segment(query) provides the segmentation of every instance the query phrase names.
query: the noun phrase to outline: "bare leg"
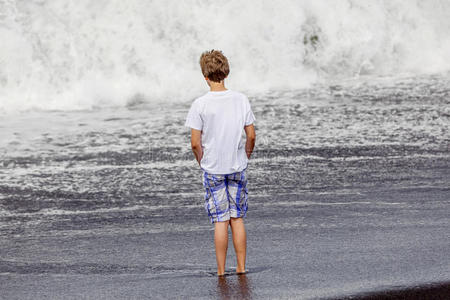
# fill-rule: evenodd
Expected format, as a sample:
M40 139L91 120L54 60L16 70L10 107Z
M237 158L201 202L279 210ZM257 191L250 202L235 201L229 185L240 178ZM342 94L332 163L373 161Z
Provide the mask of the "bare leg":
M217 269L217 274L222 276L225 272L225 267L226 259L228 244L228 229L229 221L225 221L221 222L215 222L215 234L214 236L216 253Z
M239 273L245 272L246 250L246 234L244 222L242 217L238 218L231 218L230 221L231 228L232 230L233 244L236 252L237 264L236 272Z

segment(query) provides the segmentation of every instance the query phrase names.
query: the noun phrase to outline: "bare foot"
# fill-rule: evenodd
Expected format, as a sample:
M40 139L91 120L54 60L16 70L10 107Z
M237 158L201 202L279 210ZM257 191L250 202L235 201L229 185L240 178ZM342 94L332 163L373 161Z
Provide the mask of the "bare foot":
M242 270L244 271L238 270L236 270L236 274L238 275L243 274L245 274L249 271L247 270Z

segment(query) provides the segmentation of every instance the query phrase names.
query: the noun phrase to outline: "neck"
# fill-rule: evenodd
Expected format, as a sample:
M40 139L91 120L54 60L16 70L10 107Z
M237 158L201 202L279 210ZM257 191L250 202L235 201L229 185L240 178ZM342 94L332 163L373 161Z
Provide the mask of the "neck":
M227 90L224 85L224 81L223 80L220 82L216 82L210 81L210 91L223 91Z

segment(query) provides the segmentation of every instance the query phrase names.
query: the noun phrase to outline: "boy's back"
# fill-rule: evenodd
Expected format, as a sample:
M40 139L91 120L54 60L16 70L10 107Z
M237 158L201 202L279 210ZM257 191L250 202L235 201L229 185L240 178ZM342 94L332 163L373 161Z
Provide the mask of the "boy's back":
M248 197L246 169L248 161L254 148L256 135L253 123L255 119L248 98L242 93L226 89L224 85L224 80L229 74L228 59L219 51L213 50L202 53L200 60L201 69L210 91L193 102L186 119L185 125L191 128L191 147L197 161L203 170L203 185L205 189L204 205L210 220L215 226L214 236L218 275L225 275L226 254L228 245L228 226L232 227L233 240L237 261L236 273L245 273L246 247L246 233L243 219L246 214L248 207L247 203ZM246 139L243 143L243 131L245 131Z
M204 153L200 164L202 168L209 173L214 174L229 174L241 171L246 168L248 160L245 150L245 144L242 135L244 127L253 123L255 119L248 98L242 93L228 89L224 91L210 91L195 100L192 105L186 120L186 126L202 131L201 139Z

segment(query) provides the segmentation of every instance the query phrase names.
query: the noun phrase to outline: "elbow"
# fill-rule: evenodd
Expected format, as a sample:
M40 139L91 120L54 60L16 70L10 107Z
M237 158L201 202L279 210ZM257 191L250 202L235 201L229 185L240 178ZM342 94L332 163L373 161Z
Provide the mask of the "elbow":
M256 135L254 134L249 134L248 136L247 134L247 139L253 142L256 140Z
M192 151L193 149L194 151L197 150L201 149L201 144L197 143L195 143L191 144Z

